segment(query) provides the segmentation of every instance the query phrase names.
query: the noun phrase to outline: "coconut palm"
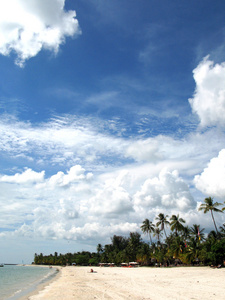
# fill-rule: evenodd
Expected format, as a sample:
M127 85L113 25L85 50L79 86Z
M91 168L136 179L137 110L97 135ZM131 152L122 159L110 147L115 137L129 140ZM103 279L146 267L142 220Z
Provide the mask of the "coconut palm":
M199 210L199 211L203 210L205 214L206 213L210 211L211 213L212 218L216 231L217 235L218 233L218 232L215 220L214 218L213 211L216 212L221 212L223 211L217 208L217 207L222 204L217 202L214 203L212 198L210 197L206 198L204 200L205 203L200 205Z
M161 231L157 226L154 231L153 236L155 236L157 238L158 242L159 245L160 243L160 237L162 237L162 235Z
M216 240L218 236L215 230L213 230L209 232L207 239L209 241L216 241Z
M198 261L198 258L200 254L200 244L197 242L199 241L194 238L196 237L192 237L189 242L188 247L186 252L185 257L187 261L187 262L191 263L190 262L194 263L194 262Z
M200 229L200 225L194 224L193 225L190 229L190 234L194 239L196 242L201 240L205 240L203 230L204 232L204 228Z
M165 216L163 213L161 213L157 216L159 217L155 217L157 218L155 219L159 221L156 223L157 228L159 226L161 226L161 231L163 231L164 229L165 236L167 239L167 235L165 229L165 226L170 224L170 223L167 219L168 215Z
M185 241L189 239L190 237L190 228L188 226L184 226L182 230L182 237L184 241L185 239Z
M138 260L142 265L147 264L149 263L150 255L150 248L148 244L144 243L141 246L141 247L138 252L136 258L137 258L137 262Z
M171 228L172 231L176 230L175 231L176 236L178 235L177 232L181 231L185 228L184 227L182 223L185 223L185 220L179 217L179 213L176 217L176 215L172 215L171 219L170 217L171 223L170 222Z
M180 236L176 236L173 240L169 250L170 253L174 259L178 259L182 257L181 256L185 248L185 244L183 240Z
M143 225L141 227L142 232L148 234L150 239L150 243L152 244L151 233L154 232L155 225L150 221L148 221L150 220L146 218L143 222Z
M103 252L103 248L101 244L98 244L97 247L97 253L99 254Z

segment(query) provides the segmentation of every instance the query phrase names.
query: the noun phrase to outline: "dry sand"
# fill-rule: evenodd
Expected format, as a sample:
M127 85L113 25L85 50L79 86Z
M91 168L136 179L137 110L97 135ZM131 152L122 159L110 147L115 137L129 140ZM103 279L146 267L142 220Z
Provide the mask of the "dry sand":
M127 299L134 300L149 299L153 300L168 299L194 299L205 300L218 299L225 300L225 268L217 269L213 269L209 267L185 267L163 268L153 268L141 267L137 268L101 267L93 267L94 273L90 273L91 267L66 267L60 269L61 274L52 282L37 294L26 299L32 300L47 299L45 300L84 299L109 299L118 300Z

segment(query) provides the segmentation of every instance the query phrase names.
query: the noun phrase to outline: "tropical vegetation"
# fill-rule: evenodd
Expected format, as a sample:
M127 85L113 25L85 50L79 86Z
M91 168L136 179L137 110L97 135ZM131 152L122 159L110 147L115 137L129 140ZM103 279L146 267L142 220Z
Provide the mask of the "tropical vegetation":
M97 265L100 263L109 263L117 265L125 264L131 262L136 262L142 265L148 266L153 265L164 265L164 266L181 264L190 265L202 265L225 266L225 223L221 225L218 230L216 223L214 213L223 213L225 206L220 210L218 207L223 204L214 201L210 196L204 200L204 203L199 206L199 211L203 210L204 213L210 212L215 229L211 231L206 236L205 229L198 224L193 224L191 227L185 226L185 220L178 215L173 215L170 217L161 213L155 218L156 224L146 218L143 222L140 228L143 233L148 235L149 242L144 242L139 232L130 232L129 237L114 235L111 239L111 243L104 245L98 244L96 248L97 252L92 252L84 251L75 253L59 254L56 252L52 255L35 254L34 260L34 264L62 265L69 265L73 264L80 265ZM169 229L169 233L166 233L165 227ZM154 242L151 236L155 237Z

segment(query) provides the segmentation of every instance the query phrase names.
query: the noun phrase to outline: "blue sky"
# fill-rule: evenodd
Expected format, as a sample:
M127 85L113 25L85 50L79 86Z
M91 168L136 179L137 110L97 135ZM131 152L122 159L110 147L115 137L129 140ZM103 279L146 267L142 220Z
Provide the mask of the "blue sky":
M114 234L126 236L130 231L140 231L140 225L145 218L152 220L161 212L170 215L179 213L189 225L199 223L208 231L214 228L210 218L197 210L204 197L211 196L220 202L224 202L225 192L225 131L225 44L224 1L168 1L126 0L122 1L56 0L9 0L0 4L0 167L1 204L0 239L1 243L0 258L3 262L32 262L34 253L73 252L84 250L95 251L97 243L107 244ZM215 216L219 226L224 222L224 216L220 214Z

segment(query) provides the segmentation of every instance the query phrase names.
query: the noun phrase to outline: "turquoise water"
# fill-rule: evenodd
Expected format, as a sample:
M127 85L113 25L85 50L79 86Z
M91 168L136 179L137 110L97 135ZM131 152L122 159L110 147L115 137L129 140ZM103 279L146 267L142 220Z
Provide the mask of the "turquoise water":
M4 267L0 267L0 300L6 300L4 299L12 300L16 300L30 292L36 289L39 284L43 283L51 278L56 275L57 271L55 268L42 267L26 266L19 266L5 265Z

